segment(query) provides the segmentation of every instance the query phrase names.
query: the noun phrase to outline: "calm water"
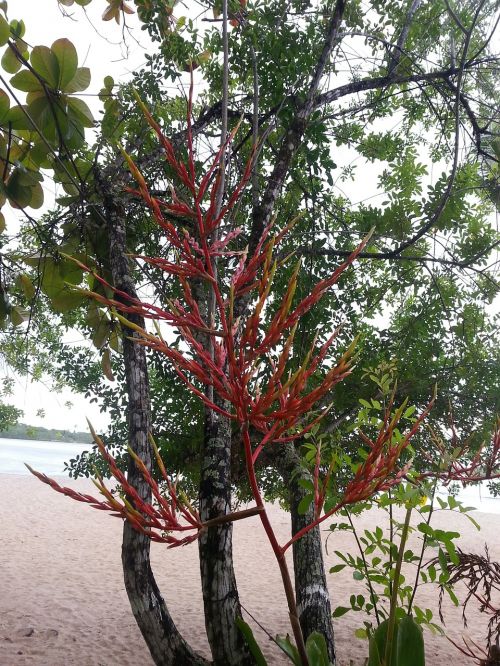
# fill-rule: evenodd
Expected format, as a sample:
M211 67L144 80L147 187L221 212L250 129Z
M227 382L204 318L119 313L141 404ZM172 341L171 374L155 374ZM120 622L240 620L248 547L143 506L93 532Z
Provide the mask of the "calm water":
M59 475L64 474L64 463L84 451L89 449L91 445L87 444L77 444L43 441L4 439L0 438L0 474L30 474L23 463L27 463L35 469L48 475ZM500 513L500 498L492 498L485 484L480 486L462 489L457 498L467 506L472 506L480 511L490 513ZM447 494L444 490L440 495L444 500Z
M59 475L64 474L64 463L82 452L91 448L90 444L65 443L59 442L13 439L6 439L0 438L0 473L7 474L30 474L24 464L25 462L38 471L51 475Z

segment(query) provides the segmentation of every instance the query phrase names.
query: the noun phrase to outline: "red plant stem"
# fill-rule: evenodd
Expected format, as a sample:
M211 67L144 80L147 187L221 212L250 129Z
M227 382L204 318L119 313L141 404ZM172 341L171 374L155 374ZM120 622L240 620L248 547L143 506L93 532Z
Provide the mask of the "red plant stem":
M329 511L322 516L316 519L297 532L285 545L281 547L281 550L284 554L289 547L312 529L318 525L338 511L343 505L343 503L339 503Z
M308 666L309 663L305 647L304 639L300 625L293 586L287 564L284 551L280 546L268 517L258 484L255 472L254 464L252 458L252 451L250 438L248 430L248 423L245 421L242 426L242 432L247 472L252 493L257 506L260 510L259 515L265 531L278 563L289 610L289 617L297 647L303 666Z

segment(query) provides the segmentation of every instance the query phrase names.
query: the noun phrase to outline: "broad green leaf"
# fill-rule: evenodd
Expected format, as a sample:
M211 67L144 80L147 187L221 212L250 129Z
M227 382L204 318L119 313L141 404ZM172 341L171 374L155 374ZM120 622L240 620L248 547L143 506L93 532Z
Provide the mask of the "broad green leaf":
M95 122L92 113L89 108L85 102L79 99L75 98L68 98L68 106L71 111L74 115L77 120L85 127L93 127Z
M276 636L275 640L278 645L287 655L291 660L295 666L301 666L301 661L299 653L296 647L291 642L290 637L288 634L286 637Z
M0 211L0 234L4 232L6 228L5 216Z
M23 174L19 169L15 169L11 175L5 187L6 194L12 207L17 208L24 208L30 205L32 197L32 187L23 182Z
M54 53L58 62L59 70L58 89L66 91L66 87L73 79L77 71L78 57L76 49L70 40L66 38L57 39L52 45L50 50Z
M14 74L21 69L22 64L17 58L13 50L9 47L7 47L2 57L1 62L1 66L6 72L10 74Z
M37 260L40 262L41 284L41 289L49 298L56 297L64 288L64 280L60 272L60 265L51 259L42 259ZM31 257L29 260L25 260L28 264L33 265ZM33 261L37 259L36 256Z
M23 105L24 106L15 106L11 108L7 117L7 120L10 124L12 129L17 130L28 130L32 129L32 125L28 116L28 111L27 107Z
M10 98L4 90L0 89L0 126L6 118L6 117L9 112L10 106Z
M43 189L40 183L36 183L31 189L31 193L29 202L27 206L34 209L39 209L43 205L44 197Z
M10 37L11 32L10 31L10 27L8 23L3 16L0 16L0 46L4 46L8 41Z
M376 629L369 642L369 657L367 666L383 666L384 664L387 638L388 620L384 620ZM398 623L396 623L394 629L394 634L392 648L392 659L391 659L393 666L397 666L395 660L398 629Z
M76 69L76 72L71 80L65 87L64 92L68 94L72 94L78 92L86 90L90 84L91 80L91 70L87 67L81 67Z
M425 666L425 660L424 641L422 631L413 618L407 615L399 621L396 641L396 659L393 663L393 666L403 666L407 664L411 664L411 666Z
M49 87L55 90L58 88L59 76L60 76L58 60L56 56L49 47L41 45L33 48L30 57L31 64L37 73L45 80Z
M77 291L74 291L64 285L62 290L57 295L50 297L51 304L54 310L61 313L70 311L78 307L84 302L85 298L82 294Z
M106 342L110 334L111 330L112 322L106 319L101 319L101 320L93 335L92 340L93 343L96 348L101 349Z
M116 326L112 332L109 339L109 345L112 350L119 354L123 353L123 347L120 335Z
M19 275L16 281L18 285L22 290L27 300L32 300L36 294L36 290L34 285L29 276L23 273Z
M302 499L299 503L297 510L300 516L301 515L305 515L309 509L310 506L314 498L313 494L309 493L302 498Z
M306 651L309 661L310 666L329 666L330 664L325 637L318 632L314 631L308 637L306 643Z
M235 622L249 648L257 666L267 666L267 662L256 640L250 627L241 617L237 617Z
M65 282L68 282L72 284L77 285L81 283L83 278L83 270L75 262L68 259L63 259L60 264L60 272Z
M48 135L49 126L54 126L54 117L53 108L50 102L45 95L40 95L31 100L28 105L27 110L29 115L37 125L39 129L43 131L44 135Z
M29 319L29 312L21 308L17 307L13 307L10 312L10 319L13 326L18 326L20 325Z
M26 28L25 29L25 24L23 20L12 20L10 23L10 27L13 34L16 38L21 38L24 36Z
M17 89L26 92L30 92L43 91L43 85L39 80L31 71L27 70L22 70L13 76L10 81L11 85Z

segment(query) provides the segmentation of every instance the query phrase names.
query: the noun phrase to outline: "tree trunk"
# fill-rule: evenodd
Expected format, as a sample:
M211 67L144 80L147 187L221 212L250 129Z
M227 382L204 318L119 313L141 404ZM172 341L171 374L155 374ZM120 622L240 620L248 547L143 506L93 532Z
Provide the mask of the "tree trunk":
M317 526L292 545L293 551L295 589L300 623L305 639L314 631L318 631L325 636L330 660L335 663L334 635L331 616L331 606L326 581L320 530ZM298 482L302 479L312 480L310 473L302 466L300 457L292 443L287 443L276 450L274 461L289 488L289 493L291 516L291 530L293 535L314 520L312 505L304 515L299 515L298 508L300 502L307 492Z
M150 539L132 528L129 522L124 522L122 557L125 586L133 613L155 663L159 666L208 666L209 662L194 652L178 631L170 615L156 583L150 564ZM128 414L129 444L150 470L152 461L148 435L151 429L150 416L149 384L145 348L126 338L132 333L127 329L123 338L123 352L128 400ZM114 197L110 187L96 170L96 182L103 198L105 219L107 224L110 246L110 261L114 286L133 297L137 297L128 262L124 224L125 214L118 198ZM144 501L151 502L151 490L131 459L128 471L128 480ZM144 327L143 318L129 316L134 323Z
M199 538L200 565L206 629L214 661L217 666L237 666L255 663L235 623L236 618L242 616L234 571L232 553L232 523L227 523L217 527L208 528ZM207 409L205 417L205 426L199 498L200 518L204 521L227 514L231 509L231 424L227 418Z

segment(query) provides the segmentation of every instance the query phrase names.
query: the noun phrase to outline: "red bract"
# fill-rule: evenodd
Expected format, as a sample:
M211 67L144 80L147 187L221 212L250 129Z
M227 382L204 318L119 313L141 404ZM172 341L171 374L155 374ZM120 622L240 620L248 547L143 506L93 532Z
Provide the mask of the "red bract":
M154 541L165 543L170 547L188 544L197 539L200 531L203 527L197 511L193 508L183 493L179 493L175 483L169 477L153 440L151 442L163 479L167 485L168 497L164 495L144 464L130 448L129 452L151 489L153 496L156 501L155 505L145 502L128 482L126 477L117 466L115 460L107 451L102 441L89 424L95 442L101 454L109 465L111 474L120 483L120 494L112 493L105 485L101 476L96 473L97 480L92 480L101 493L105 497L105 501L99 500L89 495L81 493L60 485L52 479L34 470L27 464L28 469L43 482L49 485L55 490L78 501L87 503L94 508L110 512L114 516L127 520L139 531L147 535ZM178 537L173 533L192 531L188 536Z
M324 403L331 390L350 373L356 339L335 364L330 364L322 379L316 378L337 336L337 330L319 347L316 338L300 366L293 371L288 369L298 322L338 280L367 244L370 234L332 274L315 285L307 296L294 302L301 262L294 267L281 302L270 304L273 277L288 259L279 262L272 255L294 224L294 220L272 237L270 225L265 229L252 254L229 247L240 235L240 229L223 229L220 224L236 203L250 176L253 162L249 160L242 178L219 212L217 204L222 156L239 128L234 129L206 172L199 179L196 173L191 127L191 89L188 111L187 164L178 159L171 143L140 100L139 104L164 150L165 160L188 194L189 200L181 199L172 185L170 203L152 196L144 178L129 155L123 153L138 187L129 191L143 199L164 232L169 254L165 257L138 257L144 261L179 280L183 300L170 301L160 307L129 296L95 275L96 279L115 295L111 298L92 292L85 292L100 303L113 309L118 320L136 334L134 340L166 355L180 378L209 408L237 422L242 431L248 475L257 507L276 554L280 557L291 542L281 549L277 543L264 511L254 467L264 446L295 440L301 437L328 412L329 406L322 406L314 418L311 411ZM172 545L195 538L202 527L197 514L190 506L178 501L175 485L169 479L158 456L161 471L167 484L169 499L164 499L144 463L135 457L135 461L152 490L157 506L153 508L140 500L97 438L98 446L127 497L121 504L105 489L101 479L97 485L108 502L89 502L130 520L138 529ZM393 444L393 433L403 408L390 420L390 407L376 442L361 434L370 451L347 488L344 498L336 508L320 519L329 473L320 487L318 459L315 477L315 522L296 536L294 540L342 506L356 502L398 482L406 470L395 471L398 458L429 409L430 404L407 436ZM185 346L182 351L169 345L159 333L148 332L127 319L128 314L167 323L177 329ZM191 290L193 280L206 284L212 292L216 310L204 318ZM170 534L175 531L194 530L194 534L179 541ZM218 280L217 263L225 260L225 282ZM249 435L250 427L261 434L261 439L252 447ZM217 405L204 386L211 387L220 400ZM179 226L172 223L163 213L179 218ZM181 220L186 220L190 230L180 227ZM177 514L185 520L183 526L178 522ZM60 492L70 493L51 483Z
M419 478L431 477L438 478L446 486L453 482L460 482L464 485L500 478L500 419L498 419L493 431L490 445L482 443L475 453L471 456L471 438L465 439L463 443L459 442L454 423L452 414L450 414L451 441L449 446L445 446L444 442L433 429L429 427L433 443L435 444L439 465L424 452L425 456L436 470L420 473ZM443 461L447 461L446 468L442 468ZM454 452L450 455L447 451Z
M394 398L394 392L386 409L376 440L374 441L362 432L358 433L368 449L368 454L356 471L354 477L347 485L342 497L336 505L320 517L324 502L328 483L332 471L330 466L322 483L319 478L320 469L319 451L316 456L314 474L314 492L315 520L297 533L282 549L284 551L313 528L344 507L366 500L381 491L385 491L401 482L409 470L410 463L398 469L398 462L402 453L406 448L433 406L435 399L435 395L425 409L415 421L412 427L405 436L395 437L395 431L400 421L406 407L406 401L392 414Z

